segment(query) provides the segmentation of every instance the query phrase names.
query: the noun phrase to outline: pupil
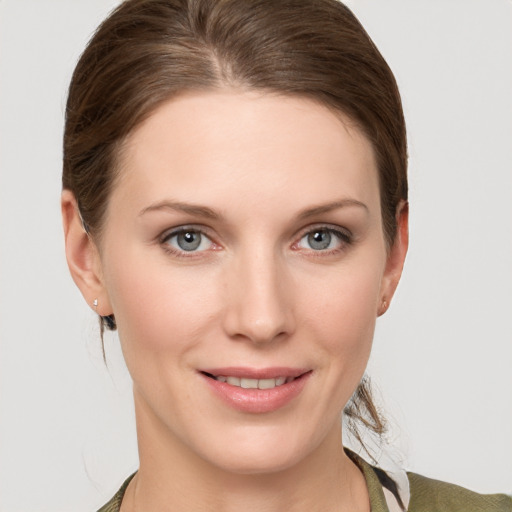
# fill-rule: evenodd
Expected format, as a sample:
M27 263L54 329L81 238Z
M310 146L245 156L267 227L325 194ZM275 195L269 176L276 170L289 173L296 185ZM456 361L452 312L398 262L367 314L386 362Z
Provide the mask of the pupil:
M309 235L308 240L310 247L317 250L322 250L328 248L331 242L331 238L332 238L330 233L326 231L317 231Z
M194 232L186 232L178 235L177 241L180 248L186 251L191 251L196 249L200 246L201 239L199 234Z

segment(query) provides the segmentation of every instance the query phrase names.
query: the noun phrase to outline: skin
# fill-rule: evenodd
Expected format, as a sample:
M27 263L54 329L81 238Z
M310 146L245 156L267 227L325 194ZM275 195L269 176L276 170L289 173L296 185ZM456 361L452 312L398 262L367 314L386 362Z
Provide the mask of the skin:
M397 212L398 234L392 247L387 247L382 229L377 169L371 144L350 120L308 99L228 90L185 94L163 105L128 137L120 161L121 174L110 199L101 240L95 242L83 232L71 191L63 192L62 204L68 263L74 279L90 305L97 298L99 315L115 314L126 363L133 381L141 469L129 487L122 506L123 510L255 511L370 510L364 476L343 452L340 414L362 377L370 354L376 318L385 311L398 284L407 248L407 207L401 204ZM313 371L300 395L279 410L262 414L241 412L217 399L197 369L228 366L305 368ZM204 233L199 250L184 252L171 232L182 226ZM332 235L330 248L319 250L307 235L317 230Z

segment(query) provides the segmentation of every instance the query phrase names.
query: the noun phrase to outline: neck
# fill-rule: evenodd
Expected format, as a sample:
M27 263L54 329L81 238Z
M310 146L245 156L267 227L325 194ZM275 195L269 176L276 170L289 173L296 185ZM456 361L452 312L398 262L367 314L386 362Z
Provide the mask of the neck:
M290 467L266 473L241 474L220 468L201 458L167 430L136 397L137 426L140 462L139 471L130 484L123 500L121 512L186 510L192 512L204 512L214 510L220 512L274 512L337 511L366 512L370 510L365 480L361 472L343 451L340 425L329 433L314 452Z

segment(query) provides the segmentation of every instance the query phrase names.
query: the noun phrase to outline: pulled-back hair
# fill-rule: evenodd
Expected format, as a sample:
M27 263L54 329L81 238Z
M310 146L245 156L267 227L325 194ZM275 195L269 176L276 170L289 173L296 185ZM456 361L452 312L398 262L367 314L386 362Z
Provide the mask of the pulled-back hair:
M183 92L228 88L265 91L310 98L350 118L366 136L374 149L378 169L384 236L389 247L396 236L396 213L399 202L407 199L407 160L406 131L399 92L391 70L359 22L348 8L336 0L126 0L100 25L81 57L72 77L67 105L64 139L63 188L73 191L85 228L95 240L100 241L109 197L119 172L118 162L124 139L162 103ZM359 419L378 434L385 428L363 382L345 412L349 418ZM111 316L103 318L102 327L115 328L115 319Z

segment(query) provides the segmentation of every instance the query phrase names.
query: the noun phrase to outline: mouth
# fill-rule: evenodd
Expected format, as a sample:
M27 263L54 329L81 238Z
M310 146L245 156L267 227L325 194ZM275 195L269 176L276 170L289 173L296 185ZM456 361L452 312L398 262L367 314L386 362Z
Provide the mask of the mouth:
M255 413L271 412L279 409L291 402L300 395L312 373L311 369L271 368L259 370L247 368L223 368L203 370L199 371L209 388L225 403L231 407L242 412Z
M281 376L274 378L265 378L259 379L247 377L242 377L227 375L214 375L207 372L201 372L205 375L210 378L220 382L227 383L228 385L245 389L259 389L261 390L272 389L294 381L295 379L301 377L291 377Z

